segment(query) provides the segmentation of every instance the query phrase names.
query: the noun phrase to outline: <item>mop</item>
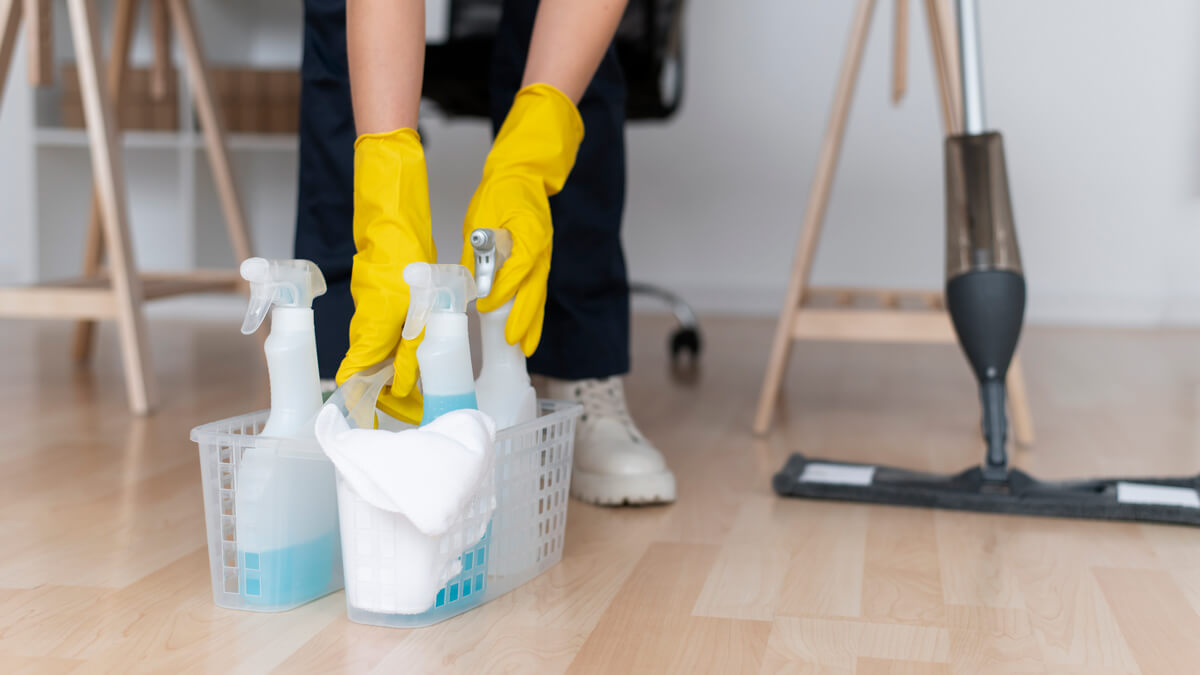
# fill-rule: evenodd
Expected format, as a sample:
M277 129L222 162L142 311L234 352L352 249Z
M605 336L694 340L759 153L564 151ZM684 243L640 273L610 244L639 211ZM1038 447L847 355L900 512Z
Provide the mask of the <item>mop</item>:
M1008 465L1005 378L1020 335L1024 315L1026 288L1012 215L1001 135L984 129L976 0L957 0L964 121L964 133L946 138L945 157L947 220L946 305L961 346L979 384L985 454L983 464L949 476L874 465L818 460L794 453L772 482L779 495L984 512L1200 525L1200 477L1103 479L1054 482L1042 481Z

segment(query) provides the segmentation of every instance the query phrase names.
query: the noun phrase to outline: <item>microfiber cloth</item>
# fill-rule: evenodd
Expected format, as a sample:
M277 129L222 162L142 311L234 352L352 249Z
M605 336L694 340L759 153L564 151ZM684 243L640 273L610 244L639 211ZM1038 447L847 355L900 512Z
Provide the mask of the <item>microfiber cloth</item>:
M495 424L489 416L473 409L448 412L424 427L399 431L351 428L338 406L326 405L315 421L315 436L337 470L343 558L347 577L346 590L349 604L357 609L388 614L418 614L432 607L440 589L463 570L461 554L484 536L496 505L494 491L494 458Z
M443 534L458 521L487 474L493 458L496 427L490 416L475 410L459 410L445 414L426 426L398 432L370 429L352 429L335 405L326 405L318 416L315 426L316 438L342 477L360 497L377 508L406 516L421 533L432 536Z

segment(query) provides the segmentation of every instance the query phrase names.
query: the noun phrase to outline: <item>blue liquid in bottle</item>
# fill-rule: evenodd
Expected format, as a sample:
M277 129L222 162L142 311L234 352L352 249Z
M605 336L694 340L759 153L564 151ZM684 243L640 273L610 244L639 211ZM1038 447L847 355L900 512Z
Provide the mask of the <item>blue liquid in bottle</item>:
M476 410L478 407L475 393L472 391L464 394L448 395L425 395L423 415L420 426L425 426L442 415L451 411L465 409Z
M489 523L487 533L475 546L476 550L465 552L460 558L463 564L463 572L439 592L434 607L425 614L436 615L447 610L441 609L448 604L455 606L454 614L458 612L469 600L472 605L483 602L488 573L487 569L488 551L490 543L491 524ZM478 410L476 394L472 391L467 393L454 395L425 395L421 426L428 424L442 415L455 410L469 409Z
M242 572L241 593L249 603L267 606L281 606L302 604L325 594L331 586L340 554L340 540L336 530L316 539L293 546L268 551L240 553Z

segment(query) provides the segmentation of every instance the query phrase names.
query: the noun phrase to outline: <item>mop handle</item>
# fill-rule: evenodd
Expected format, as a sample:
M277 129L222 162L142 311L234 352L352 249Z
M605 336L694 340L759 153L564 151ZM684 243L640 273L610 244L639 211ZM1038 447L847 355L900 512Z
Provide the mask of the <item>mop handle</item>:
M986 125L983 99L978 10L976 0L957 0L957 23L964 126L963 133L967 135L980 135L986 131Z

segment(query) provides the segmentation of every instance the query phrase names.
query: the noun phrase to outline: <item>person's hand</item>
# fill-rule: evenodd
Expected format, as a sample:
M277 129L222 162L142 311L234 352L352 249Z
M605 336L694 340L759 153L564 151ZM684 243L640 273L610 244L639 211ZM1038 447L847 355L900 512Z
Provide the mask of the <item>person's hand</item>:
M357 252L353 261L351 289L356 309L350 324L350 346L335 378L339 385L355 373L389 359L393 360L395 368L393 384L382 392L378 400L378 407L395 418L415 424L422 418L423 402L420 390L416 386L418 371L415 351L421 339L403 340L401 334L409 303L409 289L402 277L405 267L412 262L436 262L436 251L432 237L426 162L418 134L411 128L386 133L362 135L355 144L353 233Z
M541 338L551 257L553 232L548 198L561 190L573 166L583 135L583 124L576 106L565 94L548 84L532 84L518 92L485 163L482 179L465 216L463 265L473 267L473 251L469 241L472 230L483 227L508 229L513 239L513 252L497 275L489 296L477 299L477 310L489 313L515 298L512 311L506 324L505 336L510 345L519 343L526 356L532 355Z

